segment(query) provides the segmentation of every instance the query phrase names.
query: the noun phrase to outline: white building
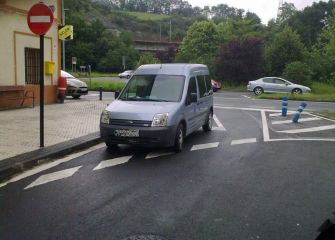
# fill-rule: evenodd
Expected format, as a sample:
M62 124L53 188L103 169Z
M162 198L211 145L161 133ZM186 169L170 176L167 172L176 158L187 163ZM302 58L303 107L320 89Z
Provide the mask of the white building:
M28 27L27 22L27 14L29 9L35 4L39 2L38 0L0 0L0 107L11 107L21 105L24 93L30 96L34 93L35 103L39 104L39 36L32 33ZM51 65L54 65L54 71L45 72L45 103L51 103L56 102L57 96L57 90L58 78L60 73L61 59L61 43L58 37L58 27L61 23L61 14L62 4L61 0L45 0L44 3L54 9L54 22L50 29L45 35L44 50L44 58L45 62L51 62ZM33 100L27 97L22 105L31 105Z

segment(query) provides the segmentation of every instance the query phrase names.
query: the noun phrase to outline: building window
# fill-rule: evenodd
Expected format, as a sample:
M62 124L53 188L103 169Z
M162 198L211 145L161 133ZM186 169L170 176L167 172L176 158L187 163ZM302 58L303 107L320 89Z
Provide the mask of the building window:
M39 77L40 65L40 51L39 49L29 48L25 48L25 83L28 84L39 84L40 76Z

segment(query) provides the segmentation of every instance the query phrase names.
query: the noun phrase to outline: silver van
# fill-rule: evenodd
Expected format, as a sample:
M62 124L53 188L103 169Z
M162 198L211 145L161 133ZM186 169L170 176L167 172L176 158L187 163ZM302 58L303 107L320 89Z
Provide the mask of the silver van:
M177 152L181 151L183 147L184 138L201 127L206 131L212 130L213 110L213 93L211 84L211 80L207 66L198 64L153 64L151 65L143 65L137 69L121 93L115 93L115 100L101 113L100 128L101 136L108 147L113 147L117 144L125 144L149 146L153 147L156 146L166 147L173 146Z

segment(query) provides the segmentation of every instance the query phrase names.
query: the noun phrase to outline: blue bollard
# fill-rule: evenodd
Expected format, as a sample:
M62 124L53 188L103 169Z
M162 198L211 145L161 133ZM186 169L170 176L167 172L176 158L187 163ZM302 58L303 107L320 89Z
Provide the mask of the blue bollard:
M286 117L287 116L288 106L288 96L287 98L286 96L282 98L282 116Z
M299 107L292 119L293 123L298 123L299 117L300 119L300 114L303 112L307 105L306 103L302 102Z

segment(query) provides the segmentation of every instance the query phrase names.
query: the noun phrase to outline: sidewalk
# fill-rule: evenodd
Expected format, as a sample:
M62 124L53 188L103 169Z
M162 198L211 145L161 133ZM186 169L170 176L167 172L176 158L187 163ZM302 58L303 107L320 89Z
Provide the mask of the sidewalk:
M66 100L65 104L45 105L45 147L51 146L62 143L99 132L99 125L100 115L102 111L111 100L106 98L102 101L98 101L97 98L93 98L88 95L79 100ZM0 162L6 159L25 153L40 149L39 144L39 106L32 108L28 108L0 111Z

